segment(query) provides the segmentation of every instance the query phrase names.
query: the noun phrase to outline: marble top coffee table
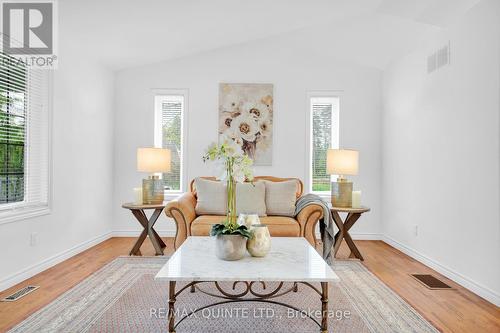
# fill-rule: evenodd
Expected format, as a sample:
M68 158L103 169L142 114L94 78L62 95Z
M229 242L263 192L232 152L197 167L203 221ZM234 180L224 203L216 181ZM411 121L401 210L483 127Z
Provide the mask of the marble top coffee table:
M175 332L175 328L186 318L208 307L235 302L265 302L285 306L299 312L313 320L320 328L320 332L328 332L328 284L340 280L330 267L317 252L304 238L294 237L273 237L271 250L265 258L256 258L249 255L238 261L225 261L218 259L215 255L215 238L209 237L189 237L173 255L157 274L155 280L169 281L169 297L168 328L170 333ZM280 302L275 299L290 292L298 292L298 284L304 285L314 290L320 296L322 307L320 322L298 307L301 305L291 305ZM175 303L178 296L187 289L193 292L199 291L214 297L222 298L223 300L195 310L176 321L175 316ZM204 289L199 286L203 283L210 283L214 284L219 294ZM230 290L225 290L220 283L225 281L235 282ZM266 290L266 283L272 281L280 282L271 290ZM176 291L176 282L187 282L183 287ZM234 287L238 284L243 284L243 288L236 292ZM258 291L256 285L261 287Z

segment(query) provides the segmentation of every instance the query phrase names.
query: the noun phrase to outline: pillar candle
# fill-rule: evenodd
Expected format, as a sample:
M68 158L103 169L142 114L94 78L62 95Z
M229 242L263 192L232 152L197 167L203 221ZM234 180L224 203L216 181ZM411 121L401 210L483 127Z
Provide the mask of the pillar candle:
M138 187L133 189L134 191L134 196L135 204L140 205L144 204L143 203L143 198L142 187Z
M352 191L352 208L360 208L361 206L361 191Z

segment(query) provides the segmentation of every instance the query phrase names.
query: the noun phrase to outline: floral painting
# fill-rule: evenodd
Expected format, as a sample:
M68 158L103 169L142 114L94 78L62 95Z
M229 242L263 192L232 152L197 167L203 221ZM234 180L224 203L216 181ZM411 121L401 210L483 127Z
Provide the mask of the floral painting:
M219 87L219 134L222 141L229 139L233 141L254 161L254 165L272 165L273 123L273 84L241 84L221 83Z

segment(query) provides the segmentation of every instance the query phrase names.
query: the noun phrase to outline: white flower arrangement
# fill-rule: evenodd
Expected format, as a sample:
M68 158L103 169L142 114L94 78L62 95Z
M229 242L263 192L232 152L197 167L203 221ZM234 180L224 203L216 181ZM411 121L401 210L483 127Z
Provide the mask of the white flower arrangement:
M253 162L242 150L240 146L231 139L227 139L219 145L214 143L209 146L203 156L203 162L211 161L217 169L218 179L227 183L227 216L226 221L222 224L215 225L212 234L216 235L220 233L227 234L231 234L238 233L245 237L250 237L245 227L239 226L236 220L236 182L253 181L253 173L252 166Z
M218 145L213 142L207 149L203 158L204 162L211 161L218 179L222 181L229 181L244 182L245 180L252 181L253 179L253 171L252 169L253 161L246 155L238 144L232 140L228 139Z

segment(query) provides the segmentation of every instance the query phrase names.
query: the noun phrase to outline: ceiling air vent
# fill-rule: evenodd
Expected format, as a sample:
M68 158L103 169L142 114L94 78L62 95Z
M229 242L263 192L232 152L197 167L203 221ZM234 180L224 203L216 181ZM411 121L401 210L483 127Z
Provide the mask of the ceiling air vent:
M447 43L449 44L441 48L432 54L428 56L427 61L427 73L431 73L446 65L450 63L450 43Z

